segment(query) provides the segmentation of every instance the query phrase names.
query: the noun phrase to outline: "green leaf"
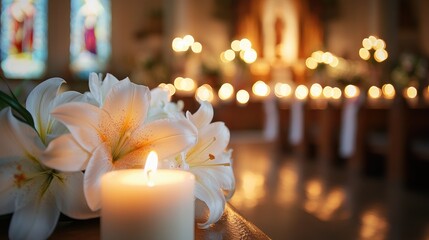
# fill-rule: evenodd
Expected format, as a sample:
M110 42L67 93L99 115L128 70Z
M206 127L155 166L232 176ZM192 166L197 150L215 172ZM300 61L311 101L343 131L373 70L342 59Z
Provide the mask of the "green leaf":
M32 116L30 112L21 104L20 103L18 99L10 88L8 84L7 86L12 97L19 106L21 109L20 113L22 117L23 117L27 120L28 124L34 128L35 128L34 121Z
M34 121L32 117L30 112L23 106L20 104L18 100L12 92L11 93L12 96L10 96L5 93L1 91L0 92L0 104L3 105L9 106L19 114L19 116L16 116L18 119L29 125L34 128Z
M1 101L0 102L0 110L4 109L4 108L8 107L8 105Z

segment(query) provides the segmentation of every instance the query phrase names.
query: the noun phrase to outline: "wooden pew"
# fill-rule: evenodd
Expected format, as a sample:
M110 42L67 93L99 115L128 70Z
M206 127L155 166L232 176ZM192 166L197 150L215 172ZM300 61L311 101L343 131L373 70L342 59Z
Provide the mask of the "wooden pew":
M317 159L323 163L328 164L337 163L339 159L338 151L339 141L339 135L341 119L341 107L329 104L319 112L319 128L320 126L319 134L317 137Z
M316 106L310 102L307 102L304 106L303 138L298 144L294 145L291 144L289 139L291 116L291 107L289 103L279 104L279 122L280 126L279 143L283 151L294 153L296 156L308 159L315 159L318 161L325 162L328 164L338 160L338 141L341 112L341 108L330 104L320 106Z
M290 108L290 103L288 102L281 102L280 100L279 105L279 132L278 141L282 152L290 152L292 151L292 147L289 142L289 130L291 113Z
M415 189L429 189L429 146L429 107L415 107L409 106L401 96L397 96L389 108L384 106L380 107L370 107L366 105L360 110L359 115L356 145L356 150L352 157L349 159L349 163L353 169L374 176L383 176L390 183L401 185Z
M234 101L230 102L222 102L213 105L214 113L213 122L218 121L223 121L228 128L232 131L243 130L262 130L264 121L263 103L259 101L250 102L245 105L239 105ZM189 111L192 113L196 112L200 106L193 96L174 96L173 101L183 101L184 105L184 112Z
M403 161L396 163L396 167L402 169L400 177L402 177L406 186L411 189L429 191L429 110L428 106L423 106L413 107L405 106L403 117L404 117L403 124L403 128L402 132L403 136L401 144L403 145Z
M365 105L359 109L356 134L356 142L354 154L348 160L349 167L354 171L355 171L372 175L384 175L385 169L385 164L384 164L387 152L388 144L388 121L389 109L385 107L372 107Z

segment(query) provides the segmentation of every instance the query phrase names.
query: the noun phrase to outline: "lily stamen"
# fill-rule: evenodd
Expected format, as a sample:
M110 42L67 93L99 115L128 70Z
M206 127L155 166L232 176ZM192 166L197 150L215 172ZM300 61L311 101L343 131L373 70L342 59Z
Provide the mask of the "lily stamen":
M115 161L121 157L121 156L125 154L121 151L123 151L123 148L128 141L130 139L131 135L130 131L126 131L121 137L112 154L113 158L113 161Z
M188 157L191 156L197 156L206 150L216 141L216 137L213 137L212 140L207 143L207 145L202 148L197 149L199 150L198 152L190 151L187 155ZM205 162L209 160L210 160L211 156L209 154L209 159L202 161ZM188 158L188 161L190 162L193 161Z
M231 164L229 163L219 163L215 164L201 164L189 165L195 168L201 167L205 167L220 166L231 166Z

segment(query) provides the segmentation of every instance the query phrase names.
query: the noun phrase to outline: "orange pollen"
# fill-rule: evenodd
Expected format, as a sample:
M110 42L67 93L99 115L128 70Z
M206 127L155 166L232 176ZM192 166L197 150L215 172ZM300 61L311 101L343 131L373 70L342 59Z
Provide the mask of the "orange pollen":
M24 173L19 173L21 174L14 174L15 184L19 187L17 188L21 188L21 187L23 183L26 179L26 177Z
M209 154L209 158L210 160L214 160L215 158L216 157L212 154Z
M101 134L99 135L102 142L106 142L107 141L107 137L103 134Z

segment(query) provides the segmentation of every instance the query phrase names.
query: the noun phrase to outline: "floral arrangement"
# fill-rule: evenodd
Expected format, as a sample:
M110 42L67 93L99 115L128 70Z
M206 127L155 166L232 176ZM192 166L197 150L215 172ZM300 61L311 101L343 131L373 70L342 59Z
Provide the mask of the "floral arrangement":
M12 239L45 239L53 233L61 213L75 219L86 219L98 217L100 212L100 184L101 176L110 171L133 168L143 168L147 156L152 149L158 153L161 167L181 169L192 172L196 179L195 194L197 227L206 228L218 221L223 213L226 201L232 196L235 188L235 181L232 169L231 150L226 150L230 136L228 128L221 122L212 123L213 109L209 103L203 101L197 112L184 114L181 103L171 102L168 92L160 88L150 90L144 86L135 84L127 78L120 80L109 74L103 79L93 72L89 78L89 92L61 91L61 86L65 81L59 78L51 78L36 86L29 95L24 108L14 96L0 92L0 100L10 106L0 110L0 130L2 134L0 150L0 215L13 213L8 235Z
M398 62L391 72L391 78L393 83L397 88L401 89L406 87L410 85L414 85L417 86L427 80L427 68L428 64L427 60L423 57L410 53L402 53L399 58Z

